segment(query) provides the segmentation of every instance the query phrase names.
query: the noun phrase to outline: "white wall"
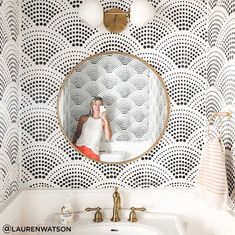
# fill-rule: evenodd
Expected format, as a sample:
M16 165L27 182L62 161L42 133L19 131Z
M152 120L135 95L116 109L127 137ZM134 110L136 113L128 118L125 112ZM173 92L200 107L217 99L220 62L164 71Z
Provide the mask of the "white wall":
M206 206L193 192L192 190L186 189L148 189L144 190L134 189L119 189L121 196L123 208L128 208L132 206L140 207L144 206L148 211L152 211L158 213L173 213L179 215L182 219L187 229L187 235L232 235L235 230L235 217L226 212L215 210ZM83 211L87 206L91 207L112 208L112 197L113 189L94 190L88 189L86 190L26 190L20 193L19 195L0 215L1 226L6 223L17 225L35 225L43 223L50 214L59 213L64 200L69 195L75 211ZM93 213L87 212L92 220ZM124 220L128 218L123 218Z
M13 198L9 199L7 203L1 208L0 213L0 234L4 234L2 233L2 229L3 225L8 224L14 226L20 225L23 219L24 219L23 206L22 201L23 203L23 199L22 199L24 194L21 192L20 192Z

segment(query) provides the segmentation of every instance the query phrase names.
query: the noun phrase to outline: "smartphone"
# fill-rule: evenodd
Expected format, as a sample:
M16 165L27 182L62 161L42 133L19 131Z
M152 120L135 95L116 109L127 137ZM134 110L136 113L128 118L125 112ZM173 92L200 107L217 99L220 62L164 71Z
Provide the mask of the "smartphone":
M100 117L102 113L106 111L105 106L100 106Z

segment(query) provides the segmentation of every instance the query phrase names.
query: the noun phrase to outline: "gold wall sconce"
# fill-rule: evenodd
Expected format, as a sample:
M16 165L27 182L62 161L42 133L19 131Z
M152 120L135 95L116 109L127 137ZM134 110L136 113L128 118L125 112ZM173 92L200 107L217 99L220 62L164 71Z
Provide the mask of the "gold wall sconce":
M155 10L151 3L146 0L134 0L130 7L129 11L127 12L117 8L109 9L111 10L104 11L102 6L100 2L96 0L85 0L79 8L79 14L80 18L88 24L93 27L97 27L103 22L104 26L109 32L116 33L120 33L125 29L127 25L129 20L134 26L139 27L143 26L153 19L155 12Z
M126 27L128 22L128 17L130 13L129 12L125 12L117 8L113 8L115 9L111 9L105 12L104 13L103 22L106 29L110 32L115 33L119 33L123 31Z

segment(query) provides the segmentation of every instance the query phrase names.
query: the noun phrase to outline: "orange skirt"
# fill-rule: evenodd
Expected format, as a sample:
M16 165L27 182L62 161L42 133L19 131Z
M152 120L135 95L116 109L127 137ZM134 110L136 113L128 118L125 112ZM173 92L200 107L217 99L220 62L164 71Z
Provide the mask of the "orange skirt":
M100 160L99 154L98 156L96 153L95 153L89 148L84 145L82 146L76 146L77 151L78 150L86 156L92 159L96 160Z

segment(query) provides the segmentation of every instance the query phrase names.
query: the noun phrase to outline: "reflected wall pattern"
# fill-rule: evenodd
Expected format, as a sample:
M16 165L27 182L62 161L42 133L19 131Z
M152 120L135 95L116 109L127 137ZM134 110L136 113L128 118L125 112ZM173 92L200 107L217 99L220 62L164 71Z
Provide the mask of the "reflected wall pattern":
M90 110L90 102L94 96L99 96L103 98L107 114L111 124L112 130L112 142L123 142L125 143L130 141L138 144L142 141L147 141L153 145L159 137L164 127L164 123L167 117L167 101L163 85L160 80L151 68L136 58L123 53L103 53L92 57L84 62L78 65L68 78L63 86L64 95L59 98L63 101L63 111L60 112L64 129L67 136L72 141L80 116L89 114ZM104 138L101 142L105 142Z
M224 119L221 131L221 135L225 146L226 160L227 176L230 199L230 206L235 212L235 114L234 110L235 104L235 47L234 49L235 41L235 6L233 2L228 0L220 1L210 0L209 5L210 12L209 13L209 35L208 72L208 82L210 86L207 95L207 114L208 118L215 112L222 112L233 111L233 117L229 119ZM219 129L219 121L218 119L214 121Z
M0 2L0 207L10 198L14 196L19 189L20 179L19 174L20 172L19 167L20 163L19 156L19 144L20 140L19 129L20 131L19 122L19 109L20 105L19 98L19 44L19 30L20 32L19 24L19 2L14 0L4 0Z
M203 143L203 137L204 127L207 120L204 100L208 86L206 76L207 30L206 26L207 18L207 4L201 0L150 0L156 10L156 14L152 22L141 28L137 28L131 24L123 33L113 34L106 31L103 25L96 28L92 28L81 21L77 12L81 1L58 0L54 1L42 0L23 0L22 31L22 57L21 64L23 69L21 79L22 96L21 113L22 145L22 182L24 187L39 188L55 187L81 188L112 187L116 185L122 187L142 188L153 187L192 187L193 185ZM170 97L171 115L167 129L159 144L150 152L141 158L130 163L114 165L94 162L82 156L71 147L63 135L58 124L56 109L56 102L59 89L65 77L72 67L86 57L105 51L119 51L133 54L145 60L159 72L165 82ZM104 9L119 7L126 11L129 7L132 1L111 1L101 0Z
M147 76L148 68L147 66L139 67L140 73L136 70L138 65L135 59L131 58L127 62L127 57L119 55L109 56L105 54L105 55L96 56L87 61L80 67L78 67L71 77L67 80L68 82L65 86L71 93L67 95L71 98L66 98L64 106L70 108L64 113L68 114L68 118L66 118L68 125L65 129L70 131L67 134L71 141L76 129L79 118L83 115L89 114L90 110L90 102L94 96L98 96L102 97L105 103L105 108L111 124L113 135L112 140L123 141L135 141L148 140L150 136L149 131L149 113L150 80Z

